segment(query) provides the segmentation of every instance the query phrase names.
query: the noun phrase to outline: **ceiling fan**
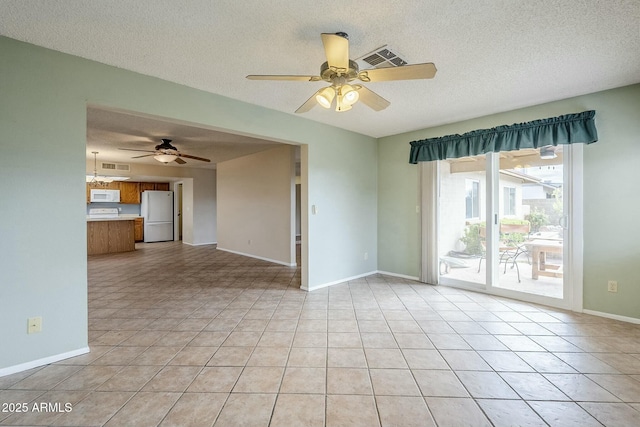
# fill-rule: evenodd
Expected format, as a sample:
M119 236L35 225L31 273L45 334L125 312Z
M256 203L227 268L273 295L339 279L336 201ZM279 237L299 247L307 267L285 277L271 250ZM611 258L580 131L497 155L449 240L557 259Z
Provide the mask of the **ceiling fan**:
M155 151L124 148L119 148L119 150L153 153L132 157L133 158L139 158L152 156L159 161L166 164L174 161L179 164L183 164L188 163L181 158L193 159L206 162L210 162L210 159L190 155L179 152L171 143L172 140L168 139L161 139L162 143L155 146Z
M437 70L433 63L426 63L385 68L371 69L360 71L357 63L349 58L349 50L348 35L342 31L334 34L328 33L322 33L321 35L327 61L321 65L319 76L290 75L248 75L246 79L257 80L326 81L332 85L320 89L294 112L303 113L308 111L317 103L327 109L335 105L335 110L340 112L349 110L359 100L377 112L389 106L390 102L374 92L359 84L349 84L357 79L363 82L372 82L417 79L430 79L434 77Z

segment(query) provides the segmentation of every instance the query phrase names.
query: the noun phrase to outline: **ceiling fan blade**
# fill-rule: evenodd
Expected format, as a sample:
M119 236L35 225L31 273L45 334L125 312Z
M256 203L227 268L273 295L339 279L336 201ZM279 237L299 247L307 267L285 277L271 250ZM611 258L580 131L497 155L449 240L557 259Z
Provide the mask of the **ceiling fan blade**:
M319 89L321 90L316 91L311 97L296 110L295 113L304 113L309 111L317 104L316 97L316 95L323 89Z
M374 69L361 71L358 78L363 81L379 82L382 81L407 80L414 79L430 79L435 76L437 69L433 63L424 63L422 64L404 65L404 66Z
M246 78L252 80L265 80L288 81L319 81L323 79L319 76L314 76L292 75L247 75Z
M348 70L349 66L349 45L348 38L342 36L342 35L326 33L321 34L327 60L329 66L337 69Z
M206 162L210 162L212 160L204 158L190 155L179 153L175 155L179 156L177 157L182 157L192 159Z
M386 108L390 105L390 102L384 98L367 88L357 84L356 89L359 94L359 100L366 105L376 111L380 111Z
M147 157L153 156L155 155L155 151L154 154L149 154L143 155L132 157L132 159Z
M183 160L179 157L178 156L175 160L176 163L181 164L186 164L187 162Z
M129 151L146 152L155 153L155 151L149 150L132 149L126 148L117 148L120 150Z

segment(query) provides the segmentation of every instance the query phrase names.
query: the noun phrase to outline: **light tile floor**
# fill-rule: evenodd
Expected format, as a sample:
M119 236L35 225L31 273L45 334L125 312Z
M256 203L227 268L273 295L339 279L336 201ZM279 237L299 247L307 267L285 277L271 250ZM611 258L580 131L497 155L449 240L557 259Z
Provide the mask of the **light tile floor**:
M109 426L440 426L485 425L506 426L640 426L640 326L444 287L435 287L397 278L375 275L309 293L300 290L300 271L204 247L192 247L175 243L142 244L135 253L90 257L89 262L89 337L91 353L40 368L0 378L0 425ZM32 409L43 402L53 405L38 413ZM26 403L27 413L17 413L15 403ZM67 402L73 410L64 413Z

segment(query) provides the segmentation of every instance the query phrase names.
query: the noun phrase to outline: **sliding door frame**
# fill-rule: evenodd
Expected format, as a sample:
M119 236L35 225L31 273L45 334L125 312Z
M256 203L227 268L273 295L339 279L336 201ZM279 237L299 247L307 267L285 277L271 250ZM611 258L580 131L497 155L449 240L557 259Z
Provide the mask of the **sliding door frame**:
M493 260L498 259L498 239L499 195L496 190L486 192L487 202L486 223L489 240L487 246L487 268L486 285L454 280L444 280L446 286L470 290L581 312L583 309L583 144L563 145L564 161L564 212L568 214L565 220L564 241L570 244L565 245L563 259L564 282L562 299L554 298L500 288L493 285L498 283L498 266L494 266ZM421 259L420 280L426 283L444 285L439 270L438 239L440 210L440 197L447 197L440 194L440 185L439 162L419 162L421 237ZM487 187L492 188L497 187L499 176L499 153L486 153L487 171Z

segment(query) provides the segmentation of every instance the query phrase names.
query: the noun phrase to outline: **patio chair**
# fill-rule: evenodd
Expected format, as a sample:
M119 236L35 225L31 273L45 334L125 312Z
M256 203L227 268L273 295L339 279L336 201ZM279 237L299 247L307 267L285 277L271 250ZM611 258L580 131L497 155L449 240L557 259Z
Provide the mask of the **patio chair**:
M504 273L506 273L507 264L511 263L511 269L515 267L517 272L518 282L521 283L519 268L516 260L522 255L526 255L528 263L531 263L528 250L523 241L518 241L521 240L515 237L518 235L528 237L530 232L530 222L522 220L514 223L508 222L500 222L500 237L498 250L499 254L499 265L504 263ZM479 227L480 240L483 250L479 261L478 272L480 272L482 260L486 257L486 228Z

